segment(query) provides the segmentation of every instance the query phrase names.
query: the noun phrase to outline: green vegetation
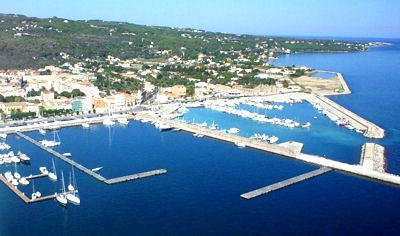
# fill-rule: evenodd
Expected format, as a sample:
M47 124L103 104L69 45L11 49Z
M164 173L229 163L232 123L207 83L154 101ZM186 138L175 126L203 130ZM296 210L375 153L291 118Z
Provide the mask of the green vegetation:
M275 55L281 53L308 51L357 51L366 49L365 43L345 42L330 40L292 39L294 38L267 37L207 32L200 30L144 26L119 22L108 22L96 20L86 21L73 21L55 17L48 19L42 19L17 15L0 14L0 68L4 69L17 68L40 68L46 65L60 65L65 62L74 63L86 58L103 60L110 55L123 59L134 58L164 60L174 55L178 56L185 60L190 59L197 59L200 53L206 55L215 62L223 61L228 58L232 60L238 59L241 55L245 55L252 60L248 65L253 65L263 62L253 60L260 55L271 53ZM45 71L41 73L49 73Z

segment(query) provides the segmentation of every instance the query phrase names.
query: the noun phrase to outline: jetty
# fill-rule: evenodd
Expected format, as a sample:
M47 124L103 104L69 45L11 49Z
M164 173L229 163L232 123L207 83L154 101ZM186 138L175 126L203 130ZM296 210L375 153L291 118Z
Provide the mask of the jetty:
M167 173L168 172L164 169L157 169L159 170L155 170L144 172L131 175L124 176L105 180L104 182L108 184L114 184L128 181L132 180L136 180L139 179L153 176Z
M6 179L3 175L4 174L0 174L0 181L2 181L11 191L15 193L17 197L18 197L27 204L29 204L43 201L48 200L55 198L56 194L39 197L33 200L29 198L15 186L13 185L9 182Z
M291 178L285 180L265 187L248 192L240 195L242 198L246 199L250 199L263 195L289 186L300 182L326 173L332 170L332 169L326 167L322 167L318 169L298 176Z
M370 170L377 171L382 173L385 172L385 159L384 155L385 149L384 147L375 143L365 143L362 147L362 151L361 156L360 163L364 168L368 168Z
M46 147L35 140L24 134L20 132L16 132L16 134L46 151L78 169L92 177L98 180L107 184L112 184L134 180L153 176L167 173L166 169L161 169L144 172L115 178L111 179L107 179L96 172L96 170L87 168L71 159L63 155L48 147ZM32 176L29 178L33 178Z

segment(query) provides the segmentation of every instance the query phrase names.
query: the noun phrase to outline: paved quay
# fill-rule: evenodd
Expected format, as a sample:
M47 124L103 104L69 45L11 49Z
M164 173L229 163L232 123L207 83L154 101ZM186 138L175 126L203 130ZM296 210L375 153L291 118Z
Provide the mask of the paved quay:
M362 147L362 151L361 155L360 164L361 165L365 168L376 171L381 172L385 172L385 157L384 152L385 154L385 148L382 146L378 144L372 143L365 143Z
M293 93L289 94L284 95L301 100L305 100L313 104L319 104L322 108L345 120L356 129L362 131L364 136L370 138L374 138L379 139L385 137L385 130L373 123L367 120L347 109L334 102L328 98L320 95L304 93Z

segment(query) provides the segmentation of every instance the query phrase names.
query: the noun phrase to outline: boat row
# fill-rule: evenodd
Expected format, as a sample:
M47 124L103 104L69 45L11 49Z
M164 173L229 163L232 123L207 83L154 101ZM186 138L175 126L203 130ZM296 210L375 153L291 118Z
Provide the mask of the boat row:
M8 153L0 154L0 165L3 164L13 164L11 163L17 164L21 162L25 163L29 163L30 161L30 157L29 157L25 154L24 154L19 151L16 156L13 151L9 151Z
M307 128L311 126L311 123L309 122L302 123L295 121L291 119L284 119L273 117L275 118L269 118L268 116L260 114L256 112L251 112L247 110L241 109L237 109L233 107L225 106L221 106L215 104L211 106L207 106L207 108L221 112L223 112L229 114L237 115L244 118L248 118L254 120L254 121L263 122L275 125L278 125L290 128L296 128L300 127L303 128Z
M252 139L253 139L267 142L271 144L277 143L276 142L280 139L276 136L272 135L273 136L267 136L269 135L256 133L254 135L249 138Z
M363 131L357 129L353 126L350 123L346 118L341 118L336 115L332 112L326 109L323 109L323 108L320 104L316 103L311 103L318 112L323 114L323 115L328 117L331 121L335 122L338 126L343 127L344 127L350 130L354 130L359 133L363 133Z

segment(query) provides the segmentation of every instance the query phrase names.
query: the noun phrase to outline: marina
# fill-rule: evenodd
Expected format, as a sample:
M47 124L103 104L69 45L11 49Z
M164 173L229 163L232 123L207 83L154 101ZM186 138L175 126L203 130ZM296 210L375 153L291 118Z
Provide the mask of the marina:
M240 195L240 197L241 197L248 200L262 195L270 193L270 192L278 190L289 186L300 182L317 176L321 175L330 171L332 169L324 167L322 167L318 169L298 176L291 178L285 180L265 187L248 192Z

